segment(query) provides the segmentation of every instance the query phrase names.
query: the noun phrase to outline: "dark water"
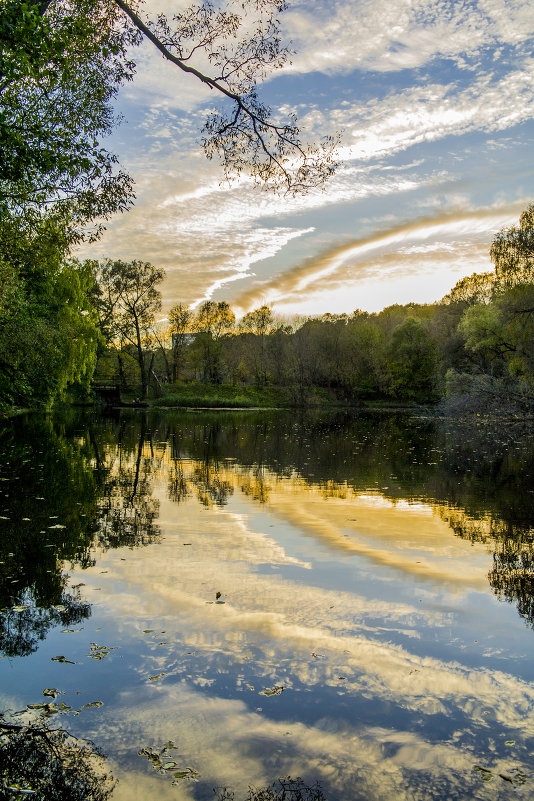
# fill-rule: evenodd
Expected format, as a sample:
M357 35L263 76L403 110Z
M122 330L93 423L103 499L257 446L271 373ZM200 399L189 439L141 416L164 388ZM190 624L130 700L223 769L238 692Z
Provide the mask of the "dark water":
M301 776L306 783L319 782L326 799L362 801L529 798L534 794L534 568L534 438L529 426L509 421L495 425L483 419L467 424L390 414L357 417L255 412L120 413L104 418L94 414L19 418L0 427L0 706L14 721L45 716L50 724L92 741L107 754L107 767L119 781L111 799L214 799L214 787L227 787L243 798L249 785L264 786L281 776Z

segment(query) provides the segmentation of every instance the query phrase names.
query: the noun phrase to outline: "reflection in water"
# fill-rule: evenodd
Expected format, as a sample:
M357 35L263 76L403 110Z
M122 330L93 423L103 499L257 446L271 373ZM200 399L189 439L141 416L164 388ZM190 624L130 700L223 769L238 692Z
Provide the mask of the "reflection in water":
M139 431L126 427L122 421L119 427L116 446L111 448L107 442L104 448L105 458L100 453L99 442L93 431L90 432L98 466L104 470L105 476L104 486L97 503L98 513L98 526L97 537L99 545L105 549L126 546L134 547L149 544L160 534L156 521L159 513L159 501L152 497L153 474L157 467L151 435L146 429L146 417L140 416Z
M88 743L81 742L61 730L54 730L42 724L33 723L23 724L0 720L0 797L17 801L28 798L46 799L46 801L107 801L113 789L113 777L105 771L103 756Z
M2 579L5 654L28 655L47 634L53 644L30 657L49 683L70 694L92 686L104 705L71 720L74 729L104 747L120 780L113 801L142 798L209 799L214 786L233 788L244 798L248 784L268 788L275 776L300 775L310 784L319 779L328 800L471 799L501 797L503 788L532 790L530 754L534 740L534 694L531 637L507 599L530 624L533 620L532 564L534 441L512 426L488 427L389 415L352 419L344 415L296 418L283 414L135 414L100 419L92 416L62 421L60 428L34 418L3 432L5 464L1 467ZM173 750L162 776L148 769L137 753L162 754ZM65 637L58 628L69 624L78 603L85 627ZM5 703L20 704L23 685L14 687ZM101 661L87 658L106 642ZM66 653L67 665L50 661Z

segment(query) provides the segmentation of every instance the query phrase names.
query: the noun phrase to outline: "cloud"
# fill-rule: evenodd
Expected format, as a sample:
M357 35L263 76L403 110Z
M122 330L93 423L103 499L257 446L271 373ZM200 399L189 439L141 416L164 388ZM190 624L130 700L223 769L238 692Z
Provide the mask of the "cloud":
M492 233L502 226L513 221L524 204L520 203L496 208L443 213L434 217L426 216L397 225L330 250L245 291L234 300L235 305L245 311L256 306L260 301L275 304L290 300L298 293L316 291L341 281L348 292L351 280L383 277L383 270L399 266L403 273L419 275L421 266L421 255L418 251L402 250L408 245L433 244L434 248L439 247L434 240L444 243L445 257L452 263L455 255L451 250L463 249L465 254L466 241L479 245L481 237L488 247Z
M478 2L443 3L439 0L401 0L393 4L384 0L362 0L350 3L342 0L325 5L321 2L297 3L286 16L285 28L294 42L296 52L291 69L295 72L350 72L355 69L388 72L419 68L439 57L453 59L461 66L466 66L465 59L478 59L486 49L496 50L504 45L513 47L525 41L534 33L534 25L529 0L482 0Z
M429 275L434 275L434 295L427 280L424 292L403 278L415 275L408 253L400 253L403 241L338 263L323 258L334 253L334 242L346 242L350 231L372 238L380 220L396 221L440 209L455 209L459 183L462 187L465 207L477 207L477 196L500 206L525 195L530 162L517 125L534 117L534 61L523 45L533 25L527 2L481 1L477 3L407 2L337 2L328 5L310 0L283 16L299 51L293 69L300 74L323 69L330 75L352 71L351 84L330 82L317 93L313 76L301 78L302 98L297 104L302 129L310 139L339 128L346 130L339 156L342 166L326 188L298 198L272 196L255 188L243 176L233 185L220 185L220 167L205 161L198 144L205 98L186 86L173 68L148 49L141 52L139 76L124 89L125 114L133 120L115 134L125 165L137 182L137 205L130 213L113 220L101 242L79 252L90 257L143 258L167 269L163 288L165 307L177 302L197 305L207 298L226 299L246 310L266 301L276 302L279 308L300 313L345 310L358 306L375 309L395 300L432 300L449 289L459 276L480 269L482 233L464 238L473 248L470 255L458 238L453 247L451 231L439 253L419 259ZM373 80L377 96L369 100L369 89L360 82L367 69L381 70L386 74L415 62L425 64L446 51L460 59L493 46L515 50L496 65L482 55L476 71L455 70L452 84L437 72L410 74L397 83ZM288 111L292 109L291 96L286 97L283 72L276 86ZM520 166L506 174L506 164L514 155ZM451 245L448 276L444 257L446 244ZM409 166L400 164L403 154L411 157ZM149 11L160 7L156 0L150 0ZM344 273L353 284L341 287ZM398 254L397 268L388 258ZM380 284L387 268L388 285ZM494 230L483 232L488 243ZM514 138L503 133L514 128Z

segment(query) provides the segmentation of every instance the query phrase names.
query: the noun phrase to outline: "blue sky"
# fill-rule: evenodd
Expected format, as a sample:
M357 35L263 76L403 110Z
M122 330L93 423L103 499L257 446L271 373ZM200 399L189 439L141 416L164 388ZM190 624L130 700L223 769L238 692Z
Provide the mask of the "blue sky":
M125 119L109 143L136 181L137 201L134 210L111 221L103 239L83 255L151 261L168 273L163 288L165 307L177 302L196 305L207 299L226 300L241 314L267 302L280 315L353 312L357 308L374 311L396 302L431 302L442 297L462 276L491 269L488 251L494 232L517 221L519 214L534 198L534 7L531 0L329 0L294 0L282 17L282 32L296 51L291 64L262 84L261 95L271 106L297 112L305 136L311 140L341 130L338 171L324 190L294 198L270 194L246 181L225 185L220 165L206 161L199 147L200 127L215 99L193 78L186 77L146 45L137 53L137 78L121 90L116 106ZM182 0L146 0L146 14L183 8Z

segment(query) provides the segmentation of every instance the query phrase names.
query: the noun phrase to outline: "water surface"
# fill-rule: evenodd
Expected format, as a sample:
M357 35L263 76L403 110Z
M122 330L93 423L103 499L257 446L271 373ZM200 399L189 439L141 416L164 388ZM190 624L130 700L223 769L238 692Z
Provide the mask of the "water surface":
M121 412L104 418L92 413L55 419L32 416L13 421L0 430L0 585L1 708L13 712L43 701L43 688L61 690L55 702L67 705L52 721L102 748L118 783L111 799L214 799L214 787L227 787L243 798L249 785L263 786L282 776L301 776L308 784L318 780L328 801L531 797L534 786L534 662L532 552L534 513L534 438L518 424L456 423L406 415L299 415L267 412L167 413ZM164 755L175 766L159 774L142 749L158 752L172 741ZM192 770L171 784L176 770Z

